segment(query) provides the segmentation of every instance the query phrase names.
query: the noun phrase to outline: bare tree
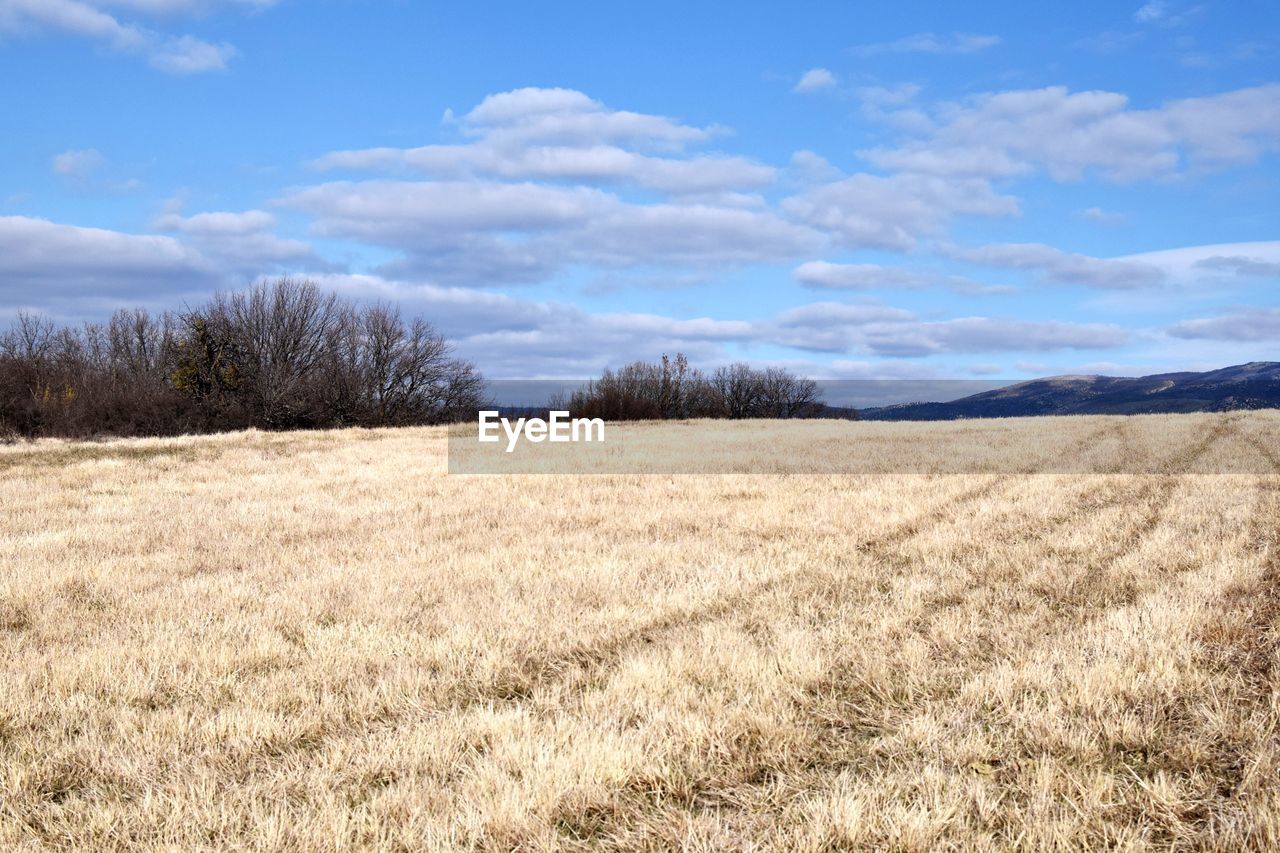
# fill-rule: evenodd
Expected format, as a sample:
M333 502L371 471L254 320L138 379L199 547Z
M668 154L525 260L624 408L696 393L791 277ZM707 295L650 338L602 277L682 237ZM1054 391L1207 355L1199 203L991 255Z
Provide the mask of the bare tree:
M759 387L758 403L759 417L790 418L812 416L820 406L820 396L814 380L799 377L782 368L772 367L756 374Z
M735 419L757 417L760 413L759 408L763 391L758 373L743 361L716 369L712 377L712 383L722 400L726 416Z
M4 336L0 337L0 354L30 363L38 363L48 358L52 350L57 329L50 319L27 312L22 312L17 315L14 325Z
M236 369L244 398L255 420L269 429L311 425L313 419L307 405L313 395L310 383L317 378L331 335L340 317L337 295L323 292L312 282L285 278L271 283L261 283L244 292L216 295L207 311L212 322L224 329L237 358Z
M447 341L422 319L416 319L407 325L396 308L376 304L363 314L365 372L372 413L378 423L389 424L436 419L448 395L449 376L452 366L451 349Z
M741 362L719 368L709 377L689 365L683 354L677 354L674 359L663 356L660 363L634 362L616 370L605 370L599 378L569 397L568 406L576 415L618 420L673 418L785 418L817 416L826 410L815 382L799 377L781 368L755 369Z

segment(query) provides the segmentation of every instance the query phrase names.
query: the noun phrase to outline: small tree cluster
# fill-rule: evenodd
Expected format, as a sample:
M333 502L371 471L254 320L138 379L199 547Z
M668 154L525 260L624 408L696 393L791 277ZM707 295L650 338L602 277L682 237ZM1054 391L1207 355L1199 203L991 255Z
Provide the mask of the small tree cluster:
M691 367L682 353L673 358L663 357L659 363L634 362L616 370L605 370L600 377L570 396L567 407L575 416L596 417L617 421L657 419L711 418L796 418L829 417L833 411L824 405L816 383L781 368L756 369L745 363L737 363L719 368L709 374Z
M24 314L0 340L0 431L25 435L160 435L257 427L275 429L439 423L471 416L482 403L483 379L470 363L454 358L450 344L422 319L405 320L397 308L384 305L362 307L325 292L310 282L285 279L237 293L219 295L192 311L154 316L144 310L118 311L107 323L60 329L47 319Z

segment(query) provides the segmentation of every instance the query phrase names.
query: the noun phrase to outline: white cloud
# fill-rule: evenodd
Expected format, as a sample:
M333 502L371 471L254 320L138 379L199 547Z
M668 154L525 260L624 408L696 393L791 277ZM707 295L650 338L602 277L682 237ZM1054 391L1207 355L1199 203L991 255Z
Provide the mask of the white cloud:
M1142 31L1123 32L1115 30L1108 30L1098 34L1078 40L1071 46L1103 55L1112 55L1121 53L1146 39L1146 34Z
M906 133L923 134L932 131L934 125L929 116L915 103L923 87L913 83L903 83L893 86L868 86L855 89L853 93L859 104L863 118L874 123L887 125Z
M317 227L322 234L361 238L384 245L410 248L419 244L452 239L452 235L467 232L541 231L579 224L617 208L622 203L612 194L588 187L562 187L529 183L508 184L491 182L401 181L367 181L363 182L333 182L294 191L281 200L286 205L302 209L317 217Z
M861 152L872 164L884 169L943 176L1006 178L1042 169L1057 181L1078 180L1092 171L1117 182L1174 175L1193 167L1204 169L1251 163L1265 152L1280 148L1280 84L1270 84L1203 97L1173 101L1154 109L1132 110L1125 95L1105 91L1071 92L1062 87L985 94L957 103L944 104L933 110L927 131L897 147L871 149Z
M212 264L198 252L167 236L135 235L96 228L85 228L19 216L0 218L0 298L10 300L38 291L50 298L67 298L114 294L154 294L157 288L173 287L214 281L218 275Z
M867 174L856 174L842 180L813 188L782 201L782 209L801 222L832 233L846 245L902 250L912 248L921 236L939 234L952 218L961 214L998 217L1015 215L1020 211L1016 199L996 194L987 181L976 179L947 179L926 175L903 174L884 177Z
M179 231L200 236L240 236L272 229L275 224L275 217L265 211L255 210L240 212L206 212L187 217L183 217L175 206L171 205L169 210L156 220L155 227L165 230Z
M1161 269L1170 279L1186 282L1192 282L1210 278L1224 280L1240 276L1275 276L1280 268L1280 241L1259 241L1243 243L1202 245L1135 254L1117 260L1143 263Z
M1134 13L1133 18L1136 22L1143 23L1149 23L1157 21L1166 16L1168 12L1168 3L1157 0L1152 0L1141 7Z
M898 148L882 148L866 149L859 152L862 157L878 168L889 171L952 178L983 179L1016 177L1030 173L1034 168L1028 163L1015 159L1010 153L995 146L979 145L953 149L933 149L925 143Z
M685 319L642 313L592 313L566 303L532 300L467 289L414 284L373 276L321 275L318 281L353 297L395 300L411 312L420 313L455 340L460 355L475 360L489 377L546 377L583 378L598 375L601 369L637 359L655 359L663 353L683 352L700 365L727 361L724 344L751 340L759 334L754 323L698 317Z
M932 279L924 274L899 268L893 268L872 264L837 264L824 261L809 261L793 269L793 278L802 285L815 289L850 290L890 287L920 288L928 286Z
M923 32L890 42L861 45L853 50L856 54L866 57L889 53L922 53L940 55L963 55L977 53L1000 44L1002 40L999 36L964 33L958 32L940 35L930 32Z
M366 181L329 183L293 191L280 202L316 216L315 230L322 235L354 238L405 251L407 256L387 268L399 276L422 276L445 282L490 285L544 279L565 265L632 266L673 265L703 266L730 265L786 259L821 246L822 236L809 228L791 223L769 210L722 203L631 203L596 188L555 186L531 183Z
M603 144L589 147L543 146L500 150L484 144L426 146L418 149L372 149L361 151L333 152L315 161L316 168L362 170L410 169L440 177L460 178L472 175L510 179L577 180L587 182L628 184L670 193L709 193L735 187L764 187L774 182L777 170L742 157L706 156L679 159L654 157Z
M808 150L801 150L793 153L787 170L787 175L792 181L803 184L830 182L841 175L840 170L819 154Z
M839 264L822 261L810 261L797 266L792 273L793 279L806 288L821 290L867 290L880 288L901 289L920 289L935 286L943 286L956 291L974 295L1012 292L1013 288L987 285L962 276L871 264Z
M891 87L881 86L870 86L857 88L853 94L864 104L882 107L900 106L910 102L915 99L922 89L920 85L912 83L903 83Z
M1280 309L1253 308L1238 313L1209 318L1189 320L1176 324L1168 330L1172 336L1187 339L1204 339L1230 341L1280 342Z
M51 163L51 167L54 173L66 177L85 179L94 171L106 163L106 158L95 149L85 149L81 150L69 150L53 157Z
M932 355L1109 348L1124 343L1127 333L1115 327L1095 324L1041 323L978 317L926 322L910 311L885 305L826 302L804 305L758 321L704 317L680 318L648 313L612 312L594 313L566 303L526 299L464 288L422 285L370 275L320 275L318 281L354 297L397 300L409 310L423 315L456 341L462 355L475 360L492 377L582 377L596 375L602 367L679 351L705 367L739 358L742 348L770 345L823 353L860 353L889 361L864 362L838 361L831 368L837 375L922 376L932 368L909 360Z
M1195 262L1194 266L1204 269L1234 272L1237 276L1280 278L1280 261L1240 255L1228 256L1215 255Z
M411 311L421 312L452 337L464 338L483 333L505 330L532 330L548 322L557 309L551 304L486 291L408 282L388 277L369 274L332 273L313 276L315 281L325 287L354 298L399 302Z
M122 8L146 14L157 15L205 14L223 6L258 11L275 5L281 0L91 0L93 5Z
M430 243L427 236L413 245L400 244L407 254L382 270L396 276L475 286L487 286L545 280L569 265L650 270L654 268L683 269L682 280L700 280L691 270L714 269L787 259L821 244L821 235L785 221L770 212L703 205L619 205L610 212L577 225L526 235L496 234L465 234L454 240Z
M772 344L818 353L861 353L878 358L911 359L937 355L1005 352L1107 349L1124 344L1128 334L1115 326L1015 321L977 317L943 321L921 321L910 312L882 306L852 306L839 303L823 303L797 308L769 321L752 323L701 318L686 320L643 314L590 314L574 307L543 304L530 328L500 329L463 336L459 346L483 365L507 365L492 375L594 375L603 364L618 364L638 358L655 358L663 352L683 351L700 364L726 360L724 346ZM899 361L891 374L920 376L927 368ZM886 375L879 361L873 373ZM838 370L841 375L857 375L858 371Z
M523 239L478 234L474 235L459 235L456 239L406 248L403 255L378 267L376 272L394 278L417 282L429 282L453 286L489 287L547 281L563 268L566 260L556 246L544 240Z
M165 212L152 223L156 229L182 234L186 241L224 270L251 277L264 272L267 267L287 265L312 269L326 269L332 266L320 260L307 242L278 237L274 232L276 221L274 216L262 210L238 212L205 212L183 217L180 203L170 202Z
M969 317L938 321L923 321L911 312L886 306L820 302L792 309L779 315L771 330L772 340L783 345L822 352L858 352L891 357L919 357L949 353L983 353L1013 351L1049 351L1067 349L1103 349L1123 345L1129 334L1124 330L1112 325L1025 321L982 317Z
M484 125L489 124L502 125L525 121L536 118L569 114L595 114L603 111L599 103L580 91L563 88L525 87L486 96L479 105L473 108L468 115L468 120L475 124Z
M872 360L834 359L818 368L838 380L873 380L877 385L866 388L867 402L863 405L883 405L917 400L918 397L903 398L895 393L898 389L883 380L913 380L910 387L912 391L922 387L922 380L934 380L941 375L937 369L916 359L892 359L879 358ZM948 397L954 389L956 381L943 379L937 387L943 388ZM875 392L887 392L884 399L877 399L870 395ZM931 399L932 395L925 394L925 399Z
M1196 5L1184 8L1180 11L1175 11L1171 4L1165 0L1151 0L1136 10L1132 17L1136 23L1147 25L1156 25L1167 28L1183 26L1203 13L1205 9L1205 5Z
M487 370L507 375L590 375L606 364L683 349L704 364L760 348L788 347L812 353L852 353L900 362L940 355L1106 349L1127 343L1129 332L1107 324L925 315L886 305L819 302L760 319L746 319L730 304L719 317L676 317L630 312L594 313L573 305L516 298L459 287L547 280L566 270L585 266L585 276L703 282L744 264L786 264L800 286L826 291L944 287L976 293L993 291L978 282L938 271L803 259L841 256L847 247L909 250L934 237L942 254L986 266L1029 271L1046 280L1117 289L1188 280L1213 282L1275 275L1280 268L1280 242L1196 247L1124 258L1093 258L1034 243L952 249L945 233L957 218L1017 216L1020 204L994 180L1042 171L1063 179L1095 170L1107 176L1176 174L1190 163L1246 162L1275 144L1269 86L1134 111L1120 95L1049 90L1001 93L925 110L915 84L857 89L858 103L905 134L907 143L866 154L889 174L844 174L815 152L798 150L785 170L702 148L724 132L659 116L615 110L573 89L523 89L491 96L451 125L452 144L333 152L316 163L323 168L407 171L370 180L333 180L287 190L275 204L311 215L313 233L398 252L371 275L337 275L305 242L278 236L276 215L266 210L187 212L171 205L152 224L167 235L132 235L16 217L0 218L0 291L8 300L41 287L78 298L153 293L175 286L207 288L271 270L318 270L327 284L423 306ZM1169 338L1214 340L1232 327L1247 329L1242 340L1270 340L1266 316L1245 312L1188 322L1166 330ZM65 152L50 163L60 175L86 175L97 165L91 150ZM156 0L144 12L185 14L217 5ZM1114 215L1093 207L1079 214L1101 222ZM787 197L765 194L782 174Z
M231 44L211 44L187 35L174 39L168 40L152 52L149 61L156 68L173 74L184 75L225 69L228 63L238 52Z
M835 87L837 83L835 75L826 68L814 68L805 72L794 86L793 91L799 93L810 93Z
M1263 153L1280 149L1280 84L1269 84L1216 95L1175 101L1156 111L1175 139L1188 148L1192 158L1207 166L1222 166L1251 163Z
M999 244L970 249L949 249L950 254L957 259L985 266L1032 271L1049 281L1113 289L1128 289L1157 285L1165 281L1166 276L1162 269L1152 264L1132 259L1105 259L1067 252L1042 244Z
M1105 210L1099 207L1094 206L1078 211L1080 217L1099 224L1113 225L1125 223L1128 218L1125 214Z
M798 328L810 330L826 328L840 328L890 322L907 322L915 320L915 315L907 310L875 304L854 304L834 302L819 302L804 305L784 311L777 317L776 324L781 328Z
M59 0L0 0L0 32L25 36L50 33L74 36L99 41L120 52L144 55L154 67L173 74L188 74L223 69L236 50L231 45L210 43L189 35L172 36L120 19L104 9L118 7L141 13L195 13L208 11L221 4L256 9L271 6L275 0L229 0L222 4L211 0Z
M717 129L692 127L667 118L611 109L580 92L566 89L522 89L490 96L458 121L464 143L334 152L316 161L320 168L413 170L434 178L426 181L338 181L291 191L282 202L315 215L317 233L365 240L407 253L385 269L401 276L429 276L450 283L537 281L570 264L633 265L734 264L793 259L787 254L834 246L909 250L925 238L943 239L956 217L1014 217L1021 211L1017 198L996 191L993 180L1044 171L1063 180L1097 169L1114 178L1180 168L1185 156L1203 164L1250 157L1270 145L1275 107L1265 99L1269 87L1170 103L1156 110L1132 111L1123 95L1104 92L1071 93L1062 88L997 93L935 107L930 114L902 108L918 97L919 86L867 87L859 96L867 110L920 112L923 137L863 154L890 174L855 173L846 177L814 152L797 152L785 175L796 190L774 206L749 188L776 183L777 170L743 157L687 153L688 146L711 139ZM1038 271L1048 280L1118 288L1155 283L1161 273L1141 264L1074 255L1046 246L1021 246L971 256L976 263ZM653 204L634 203L599 188L600 183L655 190L672 197ZM992 292L975 282L950 281L947 285L972 292ZM1114 221L1114 215L1094 208L1081 214L1096 221ZM1213 120L1202 128L1195 117Z
M1129 332L1115 325L1013 320L978 317L970 317L922 324L921 351L934 351L976 353L1000 351L1051 351L1065 349L1104 349L1120 346L1129 339ZM910 344L891 339L880 351L908 351Z
M715 135L716 130L687 126L665 117L610 109L579 91L564 89L525 88L488 96L465 117L463 124L472 133L500 143L586 145L602 142L632 142L678 150L690 144L705 141Z
M124 24L109 14L82 0L0 0L0 31L22 35L53 31L101 40L120 50L134 50L144 47L149 36L137 26Z
M591 220L575 239L577 246L574 254L580 261L625 266L652 263L683 265L727 264L732 265L785 259L820 245L822 239L816 232L786 221L770 211L756 211L701 204L623 205L607 216Z
M713 154L693 156L654 156L651 151L681 152L689 145L711 139L715 130L686 126L664 117L609 109L580 92L564 89L523 89L488 97L461 120L462 132L474 140L460 144L429 145L410 149L382 148L330 152L313 163L319 169L376 170L411 170L443 179L496 178L507 180L568 180L636 186L665 193L698 194L768 186L776 180L777 170L746 158Z
M754 191L777 183L779 170L743 157L689 151L724 131L692 126L665 117L612 109L576 90L527 88L491 95L455 123L465 142L404 149L380 148L331 152L312 163L319 169L414 171L432 179L337 181L291 190L279 203L313 214L317 233L358 239L401 250L406 254L382 268L386 274L453 284L499 284L543 280L568 265L620 267L719 267L787 260L822 247L827 238L809 223L792 221ZM798 152L787 176L802 185L830 179L840 173L813 152ZM602 186L652 190L664 197L644 203L604 190Z

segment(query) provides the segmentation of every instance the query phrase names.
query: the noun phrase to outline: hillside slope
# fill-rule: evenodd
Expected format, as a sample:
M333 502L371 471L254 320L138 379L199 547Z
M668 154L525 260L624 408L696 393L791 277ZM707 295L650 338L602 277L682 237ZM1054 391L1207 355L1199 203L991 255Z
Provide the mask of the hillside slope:
M1123 414L1207 412L1280 407L1280 362L1255 362L1202 373L1189 372L1162 374L1134 378L1102 376L1058 376L1024 382L947 402L913 403L861 410L861 417L872 420L934 420L1076 414Z

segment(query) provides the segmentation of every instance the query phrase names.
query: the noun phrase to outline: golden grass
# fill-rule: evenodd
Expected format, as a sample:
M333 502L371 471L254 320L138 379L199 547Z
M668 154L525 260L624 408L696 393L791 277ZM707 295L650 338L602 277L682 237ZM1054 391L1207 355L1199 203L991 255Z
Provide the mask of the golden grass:
M1097 471L1122 470L1127 453L1156 456L1167 474L1065 473L523 477L445 477L445 431L418 429L11 446L0 452L0 848L333 849L765 848L769 849L1143 847L1274 849L1280 845L1280 440L1280 412L1250 414L1036 420L1049 446L1096 454ZM915 436L902 452L945 454L948 430L998 428L997 424L899 426L772 423L716 427L750 432L763 457L805 454L805 440L833 429ZM1019 444L1028 471L1052 471L1054 453ZM1191 474L1247 459L1254 473Z

